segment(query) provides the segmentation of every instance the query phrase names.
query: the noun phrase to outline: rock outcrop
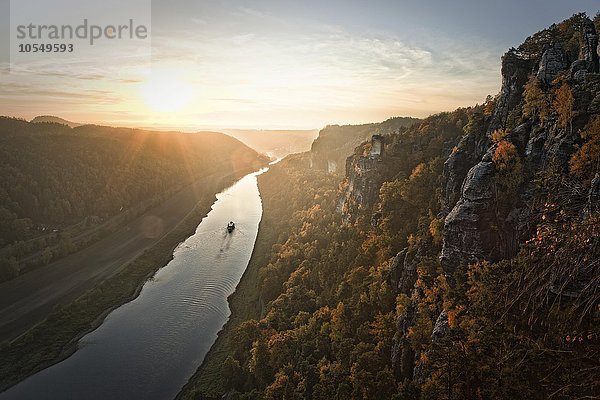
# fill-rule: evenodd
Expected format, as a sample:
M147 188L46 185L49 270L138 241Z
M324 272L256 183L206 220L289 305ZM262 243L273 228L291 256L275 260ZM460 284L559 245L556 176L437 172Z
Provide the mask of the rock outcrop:
M554 42L545 50L542 56L536 78L546 87L550 86L553 80L562 72L567 69L568 65L567 56L560 43Z
M521 213L517 211L511 215L498 209L497 203L502 201L503 193L498 193L495 180L496 169L492 160L497 145L493 145L484 153L479 162L469 169L461 186L460 197L450 212L446 215L444 230L444 241L440 257L445 273L450 277L458 265L473 262L484 259L493 261L514 255L517 249L518 229ZM505 139L511 141L522 155L525 150L529 141L531 127L527 122L515 128ZM449 170L452 166L460 172L445 172L445 177L450 177L452 173L459 176L465 166L453 161L456 151L446 161L445 167ZM466 161L471 161L481 150L466 152L472 157ZM531 151L538 150L542 152L541 148L536 147ZM447 189L449 181L445 181Z
M576 61L572 63L570 69L569 74L570 78L575 80L579 82L581 82L585 79L586 73L587 75L588 63L584 60L576 60Z
M435 219L444 218L443 237L440 259L442 268L450 285L454 283L452 277L458 266L483 260L497 261L515 256L522 239L530 236L533 217L530 210L532 196L536 191L534 177L552 163L566 170L572 153L582 141L579 134L592 115L600 113L600 75L598 71L597 35L592 23L578 15L566 34L554 26L535 35L517 49L510 49L502 58L502 86L500 92L490 104L495 104L494 109L474 108L468 114L469 124L463 120L456 124L465 135L449 136L438 144L446 158L441 185L443 203ZM422 135L427 125L405 135L384 136L388 147L378 144L379 136L347 159L345 187L340 204L346 219L351 221L366 212L374 227L381 217L381 209L373 209L378 200L379 189L384 181L408 179L410 169L403 164L409 165L429 150ZM418 311L412 302L397 318L396 333L391 351L392 363L396 377L422 384L428 377L427 357L411 347L408 332L416 322ZM411 245L396 254L390 266L388 281L395 294L410 296L416 294L417 264L426 257ZM495 164L495 154L500 145L493 140L512 144L521 167L518 188L511 188L510 199L502 191L502 169ZM523 113L524 88L530 77L535 77L549 100L544 106L548 114L543 123ZM560 86L566 83L573 96L572 116L569 124L559 123L559 114L553 101ZM574 277L557 276L550 292L564 296L576 296L581 289L580 282L589 282L589 275ZM441 341L449 330L447 312L436 309L431 342ZM600 207L600 178L596 176L591 185L585 212L596 212ZM572 60L578 52L570 38L578 38L581 26L584 45L579 60ZM386 176L386 167L402 165L406 171L399 168ZM492 134L497 130L505 130L501 139ZM422 237L419 246L428 246Z
M463 137L447 159L444 164L444 182L443 186L444 194L444 214L446 215L454 206L460 197L463 182L470 168L476 164L481 158L487 147L488 141L484 131L479 132L469 132Z
M417 278L416 268L417 264L417 257L408 250L408 248L405 248L395 256L390 267L390 283L395 293L399 293L409 295L411 293Z
M504 250L498 246L501 242L497 218L494 208L495 194L492 188L495 169L492 160L492 149L484 149L490 142L488 138L494 130L505 128L511 112L521 101L524 86L531 70L532 60L515 49L510 49L502 58L502 87L486 133L473 133L464 137L445 163L444 168L445 187L444 188L446 207L452 207L445 220L443 248L440 257L445 272L450 277L457 265L483 259L490 259L504 254ZM459 198L456 202L458 183L460 182Z
M488 131L490 133L498 129L504 129L507 125L510 116L510 112L521 102L524 84L525 84L535 62L527 55L512 48L502 57L502 67L501 71L502 77L502 82L501 91L492 118Z
M444 241L440 259L446 274L451 275L459 264L472 262L482 259L489 259L494 253L498 253L496 247L499 240L498 233L494 222L496 216L493 210L495 195L492 186L492 181L494 174L494 167L492 161L482 161L469 170L462 187L461 197L450 213L446 216L444 231Z
M413 379L415 372L414 368L415 364L415 353L409 344L406 338L410 327L414 325L415 313L414 305L411 302L403 314L398 316L396 323L396 334L393 340L393 343L391 351L391 361L395 376L403 380L408 379Z
M598 49L598 38L594 23L588 18L584 22L582 29L582 33L584 44L582 51L583 53L583 58L587 64L588 72L595 73L600 72L599 58Z
M547 44L534 43L530 48L544 49L540 53L511 49L502 57L502 88L487 131L488 138L496 129L509 129L509 135L504 138L515 146L528 169L528 176L533 176L552 160L559 165L566 165L577 144L581 141L577 132L583 125L587 115L594 112L594 100L584 92L594 93L598 68L597 37L594 25L588 18L583 21L584 46L581 59L570 63L562 45L550 36L543 36ZM482 260L494 261L510 257L516 254L520 231L526 226L524 209L518 208L499 210L496 204L504 202L503 194L494 189L496 171L493 161L494 145L482 155L481 144L486 143L476 136L466 136L445 163L444 178L444 189L446 205L453 208L445 218L444 239L440 259L445 272L451 276L457 265ZM573 86L575 113L569 128L559 125L557 115L553 113L543 125L535 120L529 120L511 129L521 117L520 105L523 95L523 87L530 73L534 71L542 87L549 92L556 77L567 71ZM465 176L458 201L453 205L459 178ZM532 184L529 180L522 189L521 201L525 201ZM468 165L470 170L464 175Z
M600 76L598 66L598 40L593 23L585 17L576 16L568 34L554 26L532 37L517 50L512 49L502 57L502 87L491 116L485 117L465 129L466 133L444 163L442 187L444 202L441 214L445 219L440 260L449 284L454 285L453 274L457 266L482 260L497 261L515 256L518 252L519 243L533 234L536 218L531 209L533 195L538 189L534 180L538 173L553 165L566 171L572 154L582 142L579 133L593 116L600 114ZM419 350L412 352L412 362L405 361L406 334L416 319L413 305L412 315L408 311L399 316L393 350L393 363L402 378L406 379L405 371L412 371L412 381L417 384L425 382L431 373L427 363L428 353L421 355ZM493 131L501 129L507 131L502 140L513 144L523 169L521 173L522 183L508 198L500 189L502 176L493 159L499 145L491 142ZM550 279L549 292L569 300L578 298L593 279L593 268L583 269L575 274L559 268ZM534 76L551 101L545 105L548 115L544 121L523 114L523 89L530 76ZM411 259L406 248L394 258L390 272L390 282L397 293L409 294L414 292L405 286L405 276L413 280ZM565 83L572 94L572 115L568 124L559 123L559 113L554 102L559 87ZM591 184L582 212L589 214L600 210L600 175L596 175ZM435 320L431 338L432 343L441 341L450 329L447 312L441 311ZM583 29L583 46L579 60L573 60L578 54L569 38L576 38L579 27Z
M363 125L346 125L342 126L336 125L328 125L320 131L317 139L315 139L311 147L309 162L310 168L333 173L343 173L340 166L343 166L347 155L351 153L353 149L365 140L370 137L378 124L365 124Z
M379 135L374 135L371 139L370 148L366 153L356 154L347 158L346 163L346 179L342 202L342 211L347 220L353 220L355 216L358 212L371 209L377 201L382 181L382 176L379 168L381 164L384 151L384 137Z
M448 315L446 311L442 311L438 316L435 323L431 336L432 342L437 342L445 336L449 329Z

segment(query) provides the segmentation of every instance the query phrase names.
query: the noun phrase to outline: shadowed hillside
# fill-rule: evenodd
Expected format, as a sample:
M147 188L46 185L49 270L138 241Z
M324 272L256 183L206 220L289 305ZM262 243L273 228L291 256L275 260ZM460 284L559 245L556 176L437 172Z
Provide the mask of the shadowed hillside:
M31 123L16 119L0 118L0 168L2 172L0 185L0 278L5 279L15 276L25 267L43 264L71 252L93 240L104 231L110 231L121 223L134 217L153 205L157 204L200 177L215 172L230 173L265 162L258 154L235 139L223 134L209 132L190 134L171 132L159 132L88 125L74 128L55 123Z

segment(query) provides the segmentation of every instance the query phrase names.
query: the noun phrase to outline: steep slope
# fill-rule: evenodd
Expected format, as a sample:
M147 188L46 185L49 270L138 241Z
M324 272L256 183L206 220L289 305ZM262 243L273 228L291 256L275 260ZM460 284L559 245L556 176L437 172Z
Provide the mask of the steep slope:
M346 163L346 175L337 191L314 173L324 168L308 168L302 159L282 165L264 176L294 176L302 185L286 186L286 203L268 260L263 256L258 274L258 298L266 305L255 319L240 322L230 335L227 355L222 355L221 379L210 387L187 388L188 397L197 391L216 396L228 390L230 398L299 399L556 399L594 398L600 390L598 376L600 353L600 202L600 79L596 33L600 16L591 21L582 13L536 34L502 57L502 91L481 105L432 116L414 126L388 136L377 136L357 147ZM272 186L262 184L261 191L266 198L274 194ZM377 127L368 125L361 134L370 138ZM311 158L324 154L314 143ZM333 140L331 149L344 148Z

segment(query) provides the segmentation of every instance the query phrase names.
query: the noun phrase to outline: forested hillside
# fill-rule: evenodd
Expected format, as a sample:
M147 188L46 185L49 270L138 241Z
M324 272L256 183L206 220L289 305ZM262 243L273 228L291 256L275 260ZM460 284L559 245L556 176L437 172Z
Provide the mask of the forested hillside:
M378 124L374 123L358 125L328 125L319 132L319 136L315 139L311 147L310 158L310 167L340 174L344 174L344 163L347 156L352 153L355 148L374 134L382 135L396 133L406 128L419 122L419 119L408 117L394 117Z
M15 275L26 264L18 262L30 254L38 254L33 263L44 263L74 250L82 242L75 239L102 228L113 229L113 225L131 218L195 180L212 173L230 173L263 161L258 154L231 137L217 133L186 134L173 132L159 132L95 126L90 125L73 128L54 123L34 123L8 118L0 118L0 169L2 173L0 186L0 277L5 279ZM105 226L116 218L117 223Z
M503 57L501 92L480 105L431 116L416 125L383 138L383 152L372 152L375 142L365 142L347 159L345 176L336 188L310 166L311 153L274 167L260 182L262 196L268 200L281 191L267 181L279 177L285 188L285 208L266 200L265 213L278 213L278 237L258 271L258 296L265 307L251 319L229 327L228 353L221 367L222 381L186 388L189 396L199 392L214 396L229 392L232 399L595 399L600 391L600 79L596 32L600 22L579 14L532 36Z
M59 117L47 115L42 115L44 116L38 116L32 119L30 122L35 123L56 123L66 125L72 128L77 127L83 125L83 124L70 121L64 119Z

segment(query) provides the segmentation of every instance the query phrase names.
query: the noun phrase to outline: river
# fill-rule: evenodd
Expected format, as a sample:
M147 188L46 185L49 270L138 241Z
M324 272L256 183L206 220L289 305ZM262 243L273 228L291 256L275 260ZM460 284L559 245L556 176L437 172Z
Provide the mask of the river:
M0 399L173 399L199 366L230 314L227 298L235 289L250 259L262 214L262 206L256 178L267 169L246 176L219 194L209 213L201 222L194 233L174 250L174 259L157 272L152 279L145 283L138 297L111 312L100 326L79 341L77 351L68 358L28 378L0 395ZM225 228L230 219L236 222L236 228L230 235Z

